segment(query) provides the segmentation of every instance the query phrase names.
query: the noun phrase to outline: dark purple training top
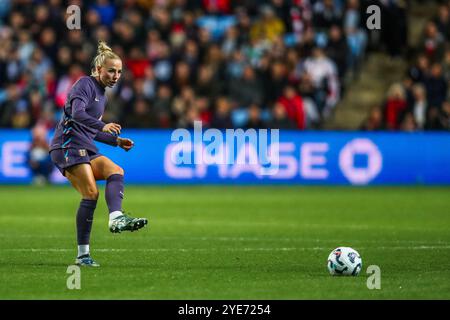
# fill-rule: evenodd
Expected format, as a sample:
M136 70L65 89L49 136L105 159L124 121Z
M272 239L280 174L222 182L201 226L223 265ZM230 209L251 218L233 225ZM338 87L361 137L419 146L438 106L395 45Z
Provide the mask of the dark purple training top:
M105 123L101 121L102 116L104 112L106 101L105 90L93 76L83 76L73 85L68 95L64 108L63 116L55 128L54 136L51 143L50 150L71 148L84 149L97 153L98 149L95 145L93 140L109 144L113 146L117 146L116 137L110 134L102 132Z

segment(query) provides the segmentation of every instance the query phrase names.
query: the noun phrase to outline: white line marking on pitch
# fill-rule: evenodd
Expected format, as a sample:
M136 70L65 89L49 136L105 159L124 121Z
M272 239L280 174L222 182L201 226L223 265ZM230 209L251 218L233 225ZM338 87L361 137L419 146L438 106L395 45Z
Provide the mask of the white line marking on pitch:
M144 238L136 239L137 241L146 240L170 240L193 241L220 241L227 242L231 241L266 242L301 242L303 245L307 243L339 243L343 244L348 243L360 243L367 244L365 243L388 244L410 244L434 246L445 246L450 245L448 242L439 240L397 240L393 239L391 240L387 239L379 240L369 239L365 240L357 239L324 239L302 238L254 237L241 237L213 236L209 237L195 236L147 236ZM39 235L39 238L52 239L72 239L74 236L60 235ZM9 239L14 238L36 238L36 235L16 235L12 236L1 234L0 239L5 238Z
M102 252L169 252L173 251L186 252L199 252L222 251L296 251L313 250L311 251L329 250L329 247L282 247L280 248L145 248L127 249L101 248L95 249L95 251ZM359 247L358 250L364 250L368 249L373 250L418 250L441 249L450 249L450 244L445 246L397 246L369 248L363 247ZM8 248L1 251L26 252L71 252L76 249L70 249L62 248L64 249L52 248Z

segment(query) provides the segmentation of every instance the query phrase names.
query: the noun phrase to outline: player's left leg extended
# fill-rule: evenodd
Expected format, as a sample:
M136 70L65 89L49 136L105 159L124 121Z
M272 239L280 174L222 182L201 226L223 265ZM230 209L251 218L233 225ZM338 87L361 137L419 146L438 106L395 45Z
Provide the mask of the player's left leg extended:
M124 195L124 173L123 169L108 158L104 156L100 156L91 160L91 166L96 180L106 180L106 184L105 197L109 211L109 227L111 232L115 233L119 233L123 231L133 231L138 230L148 224L148 220L145 218L134 218L124 213L122 207L122 202Z

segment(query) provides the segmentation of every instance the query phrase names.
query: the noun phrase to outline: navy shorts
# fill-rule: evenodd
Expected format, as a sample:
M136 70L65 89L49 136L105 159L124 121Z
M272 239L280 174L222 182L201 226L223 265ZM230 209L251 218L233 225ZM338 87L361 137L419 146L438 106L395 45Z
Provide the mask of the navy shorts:
M90 161L98 157L102 156L101 154L91 151L84 149L67 148L69 149L57 149L50 151L50 156L52 161L62 174L64 177L66 169L75 165L86 163L90 163Z

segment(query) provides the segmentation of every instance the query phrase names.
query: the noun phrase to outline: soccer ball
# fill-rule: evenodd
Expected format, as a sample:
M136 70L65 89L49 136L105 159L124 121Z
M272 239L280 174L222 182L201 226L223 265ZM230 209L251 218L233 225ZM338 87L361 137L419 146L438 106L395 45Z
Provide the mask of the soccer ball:
M338 247L331 252L328 258L327 265L329 271L331 275L340 275L357 276L360 272L362 268L362 259L357 251L349 247Z

